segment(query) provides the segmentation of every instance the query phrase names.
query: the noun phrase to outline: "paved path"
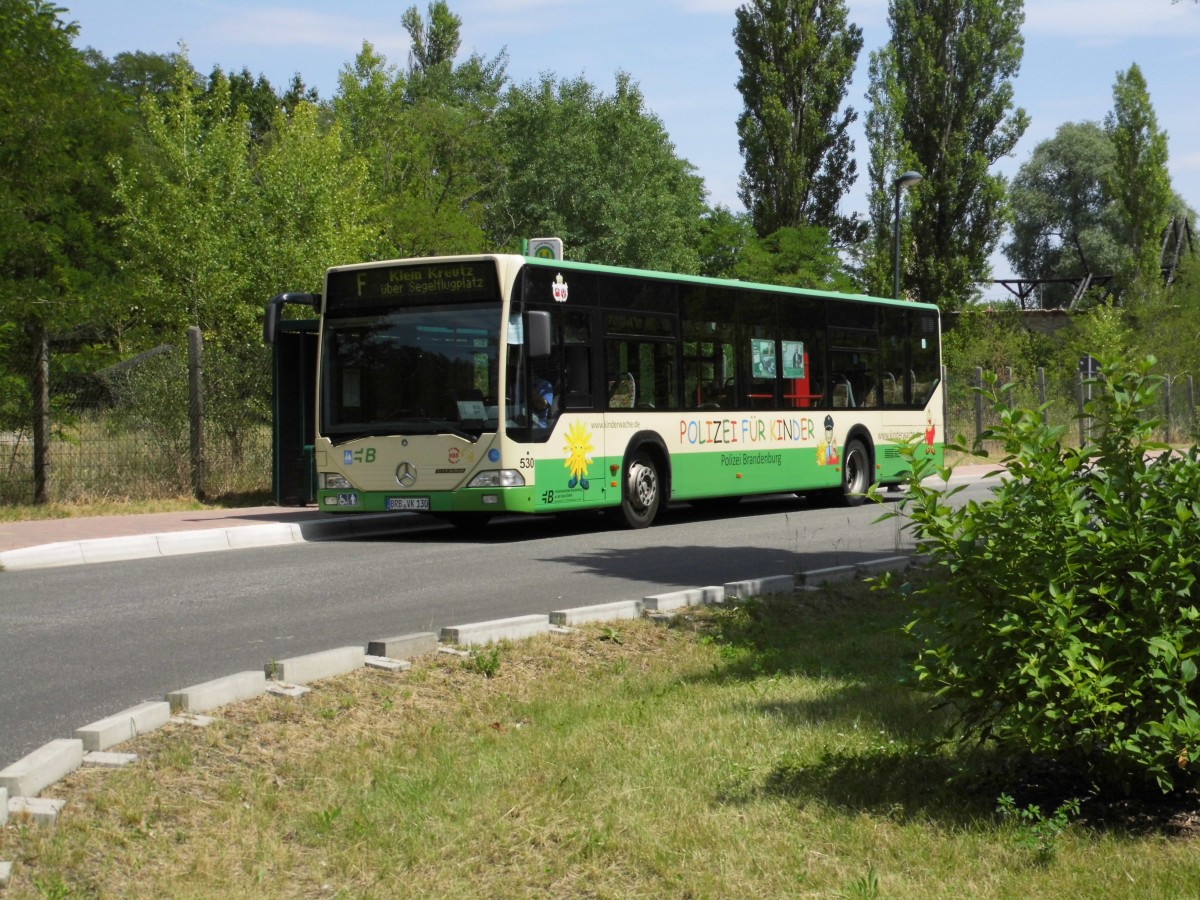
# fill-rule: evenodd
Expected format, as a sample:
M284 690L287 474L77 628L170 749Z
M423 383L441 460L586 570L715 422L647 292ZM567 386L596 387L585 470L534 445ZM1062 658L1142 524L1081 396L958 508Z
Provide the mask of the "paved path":
M259 524L312 522L325 517L314 507L295 508L279 507L254 507L234 509L212 509L140 514L47 519L0 523L0 552L62 542L245 526Z
M411 524L413 514L387 513L338 516L322 514L315 508L254 507L248 508L51 519L0 523L0 570L13 571L299 543L309 541L383 534Z

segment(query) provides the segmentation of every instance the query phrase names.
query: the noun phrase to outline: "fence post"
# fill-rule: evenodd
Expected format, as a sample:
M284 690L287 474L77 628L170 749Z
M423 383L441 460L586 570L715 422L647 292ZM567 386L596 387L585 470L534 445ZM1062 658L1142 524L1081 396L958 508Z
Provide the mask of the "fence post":
M201 330L196 326L188 326L189 414L191 461L191 478L193 494L199 501L205 498L205 450L204 441L203 372L202 364L203 342Z
M1009 387L1007 394L1007 406L1012 410L1015 406L1016 400L1014 392L1015 387ZM1014 379L1014 371L1012 366L1006 366L1006 384L1013 385Z
M1164 407L1165 429L1164 441L1169 444L1172 442L1173 431L1172 426L1172 379L1170 375L1167 375L1164 384Z
M34 328L35 358L33 385L33 407L34 425L33 434L34 456L33 460L34 480L34 490L33 503L44 504L49 501L50 459L50 449L49 336L44 326L39 325Z
M1195 431L1195 407L1194 384L1193 377L1190 373L1186 378L1187 404L1187 419L1189 435L1194 435Z
M1081 371L1077 375L1078 380L1077 393L1077 402L1079 425L1079 442L1081 447L1086 446L1089 430L1084 417L1085 407L1085 374Z
M1048 425L1048 408L1046 407L1047 397L1047 388L1045 371L1044 367L1037 367L1037 383L1038 389L1039 405L1042 409L1041 415L1044 426Z
M983 432L983 398L981 389L983 385L983 372L982 367L976 367L974 375L974 387L979 390L974 391L975 413L975 439L978 443Z

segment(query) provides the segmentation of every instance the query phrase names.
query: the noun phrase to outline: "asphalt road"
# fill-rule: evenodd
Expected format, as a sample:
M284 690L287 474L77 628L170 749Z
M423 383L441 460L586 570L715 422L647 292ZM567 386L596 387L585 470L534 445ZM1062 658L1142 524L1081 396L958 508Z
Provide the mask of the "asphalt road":
M168 691L266 665L270 661L409 633L505 617L642 597L652 594L875 559L904 552L907 543L896 521L876 523L881 510L871 503L855 509L814 507L802 499L776 497L746 501L735 513L717 514L683 505L667 510L653 528L636 532L615 528L596 517L557 519L510 518L494 522L480 536L467 536L431 519L414 517L409 529L385 538L337 541L0 574L0 769L53 738L72 737L77 728L146 700L161 700Z

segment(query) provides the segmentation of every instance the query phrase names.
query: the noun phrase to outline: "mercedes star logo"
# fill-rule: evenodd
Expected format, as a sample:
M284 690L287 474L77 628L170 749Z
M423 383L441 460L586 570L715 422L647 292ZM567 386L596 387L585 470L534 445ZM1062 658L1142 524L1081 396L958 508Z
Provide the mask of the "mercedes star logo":
M396 470L396 481L403 487L407 488L413 486L417 479L417 467L406 461L400 464Z

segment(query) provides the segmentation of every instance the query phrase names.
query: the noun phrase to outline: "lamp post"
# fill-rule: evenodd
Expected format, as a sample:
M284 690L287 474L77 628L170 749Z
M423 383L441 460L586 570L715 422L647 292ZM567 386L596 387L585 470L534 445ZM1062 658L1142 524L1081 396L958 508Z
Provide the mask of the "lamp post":
M909 170L896 177L893 182L895 197L894 232L894 295L895 299L900 299L900 254L901 250L900 231L900 197L902 189L916 184L923 180L923 176L918 172Z

